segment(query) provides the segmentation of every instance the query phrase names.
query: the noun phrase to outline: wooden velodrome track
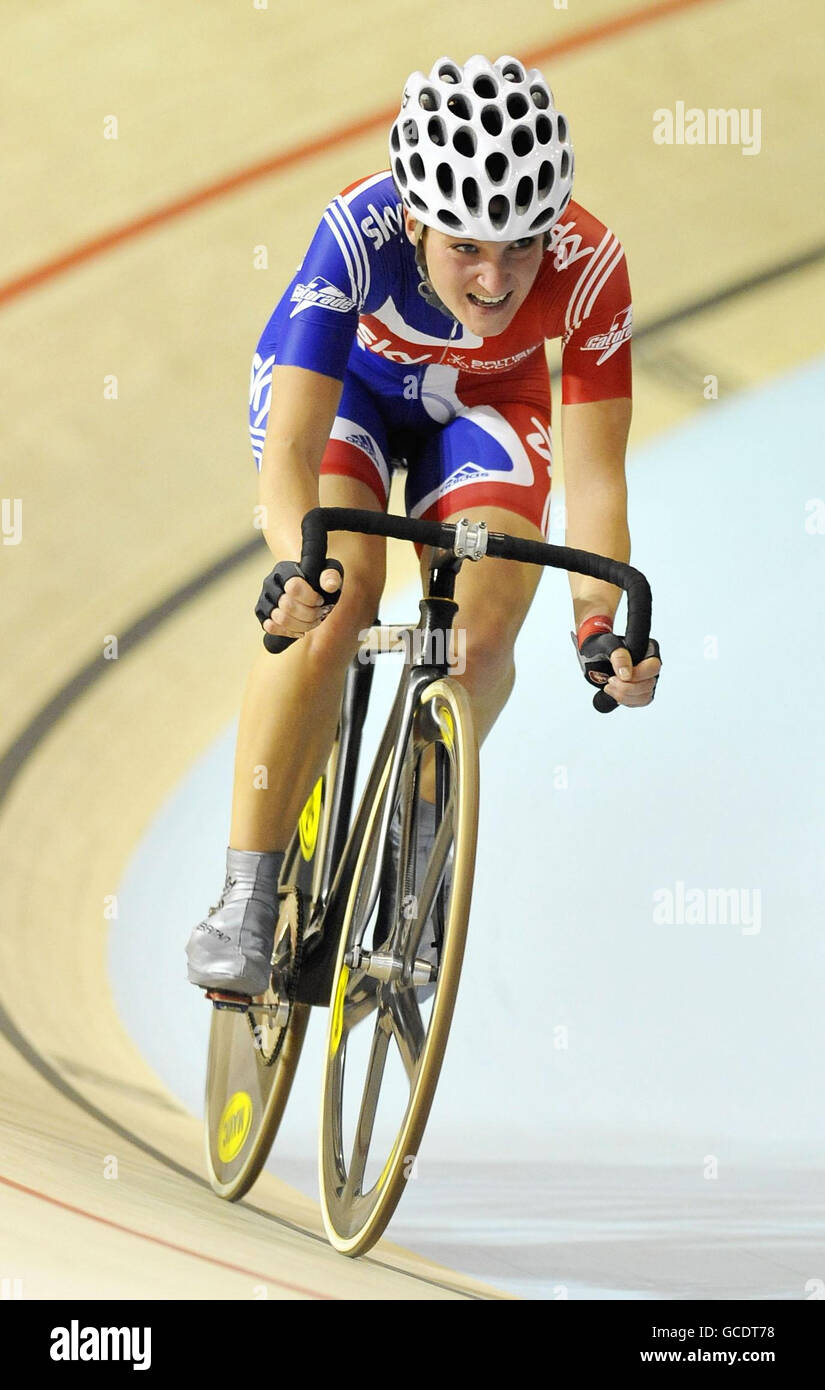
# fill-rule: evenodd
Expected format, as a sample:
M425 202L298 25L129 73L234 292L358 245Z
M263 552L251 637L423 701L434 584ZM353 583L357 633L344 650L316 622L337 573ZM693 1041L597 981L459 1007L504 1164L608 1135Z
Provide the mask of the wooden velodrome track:
M222 0L8 1L4 8L5 85L4 246L0 308L3 434L1 497L22 500L22 539L2 546L3 636L2 702L5 757L0 768L3 931L0 940L0 1278L21 1280L22 1297L248 1298L263 1283L270 1298L490 1298L498 1293L382 1242L370 1257L351 1263L327 1248L315 1206L266 1173L242 1205L221 1204L204 1182L201 1125L169 1096L120 1025L108 988L104 907L138 838L164 797L236 712L258 629L250 610L265 566L262 549L230 567L194 601L183 587L254 538L255 476L244 425L249 362L259 331L300 257L328 198L361 174L386 167L386 132L408 73L447 55L513 53L542 67L570 120L578 165L575 196L622 237L629 259L636 320L634 445L702 408L704 377L718 376L720 400L821 352L824 234L821 183L813 178L822 107L817 0L658 0L569 0L568 6L355 0L347 6L274 0L265 8ZM651 137L654 109L696 106L762 110L762 152L751 157L734 146L657 146ZM391 586L412 574L411 559L391 542ZM118 661L102 659L108 637L120 638ZM268 269L253 268L254 248L267 247ZM118 1158L118 1179L103 1176L107 1155ZM117 117L117 139L104 139L104 119ZM117 399L103 393L109 377L117 377Z

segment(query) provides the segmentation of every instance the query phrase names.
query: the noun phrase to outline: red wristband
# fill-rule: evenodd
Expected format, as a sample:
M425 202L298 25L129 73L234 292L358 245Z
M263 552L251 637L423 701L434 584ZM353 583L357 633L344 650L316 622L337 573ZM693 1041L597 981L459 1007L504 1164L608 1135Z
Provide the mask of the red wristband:
M577 645L580 651L583 644L591 635L608 632L612 633L613 629L612 625L613 621L609 615L597 615L584 620L578 629L576 636Z

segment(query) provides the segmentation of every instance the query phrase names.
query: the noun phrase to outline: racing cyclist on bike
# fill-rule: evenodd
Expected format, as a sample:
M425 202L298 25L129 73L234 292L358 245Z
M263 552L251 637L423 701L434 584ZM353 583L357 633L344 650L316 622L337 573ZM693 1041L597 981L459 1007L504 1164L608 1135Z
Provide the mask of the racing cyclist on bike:
M624 460L631 416L631 300L624 248L605 224L571 198L574 161L568 126L542 74L507 55L492 63L477 54L461 68L448 57L409 77L389 139L390 168L358 180L329 202L305 257L264 328L252 365L249 432L258 469L266 539L276 562L301 555L301 517L314 506L387 510L391 462L404 444L407 514L440 521L485 520L491 529L538 541L548 537L552 451L550 387L544 340L562 337L562 409L568 545L627 561L630 554ZM237 739L232 817L224 890L219 903L193 930L187 947L189 980L198 986L256 996L268 986L280 867L299 815L326 763L335 735L344 680L362 631L373 624L385 582L385 537L337 533L334 564L321 575L321 594L299 576L289 578L264 629L272 635L302 639L277 658L261 649L248 678ZM485 739L509 697L515 681L513 649L543 571L487 557L482 565L464 564L454 584L466 638L466 669L457 677L470 695L480 743ZM622 706L645 706L652 700L660 662L652 656L636 665L611 629L621 591L598 580L569 575L578 649L605 651L614 673L603 688ZM421 796L429 806L435 801L433 758L422 769ZM418 832L423 854L434 836L434 806ZM417 546L424 578L427 550Z

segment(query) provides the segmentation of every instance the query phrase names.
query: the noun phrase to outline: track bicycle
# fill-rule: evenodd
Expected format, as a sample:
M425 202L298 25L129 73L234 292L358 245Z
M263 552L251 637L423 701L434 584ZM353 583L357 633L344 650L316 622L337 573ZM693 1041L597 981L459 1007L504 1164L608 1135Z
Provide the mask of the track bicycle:
M278 911L269 988L254 999L210 989L213 1008L206 1083L206 1155L211 1186L224 1199L237 1200L249 1190L266 1162L285 1110L312 1007L329 1008L321 1107L319 1174L324 1227L334 1248L352 1257L370 1249L383 1233L411 1176L440 1073L458 988L469 917L476 850L479 797L479 754L469 697L450 671L449 642L455 613L454 582L462 564L489 555L586 574L625 589L628 602L626 644L635 665L649 652L650 590L644 575L630 566L585 552L491 532L483 522L443 524L357 509L315 508L303 520L301 571L315 589L326 565L327 532L341 530L386 536L431 546L428 593L419 601L419 624L383 625L376 618L348 668L334 743L326 766L303 809L283 862L278 888ZM397 692L355 815L352 802L376 655L394 649L406 654ZM425 757L434 759L436 832L428 858L418 854L422 764ZM604 713L617 706L605 691L597 691L592 703ZM293 639L265 636L265 646L275 654ZM393 824L397 839L397 863L390 844Z

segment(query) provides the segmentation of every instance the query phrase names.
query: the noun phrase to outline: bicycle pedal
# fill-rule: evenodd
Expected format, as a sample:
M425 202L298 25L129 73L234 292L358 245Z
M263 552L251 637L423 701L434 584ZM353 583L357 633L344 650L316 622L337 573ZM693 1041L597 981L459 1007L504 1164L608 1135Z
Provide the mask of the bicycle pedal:
M228 1010L243 1013L247 1012L252 1002L251 996L231 992L218 989L207 989L206 998L212 1002L214 1008L221 1010Z
M250 1005L250 1011L254 1010L255 1016L259 1015L269 1028L284 1028L290 1019L291 1007L289 1000L283 996L278 995L270 1001Z

